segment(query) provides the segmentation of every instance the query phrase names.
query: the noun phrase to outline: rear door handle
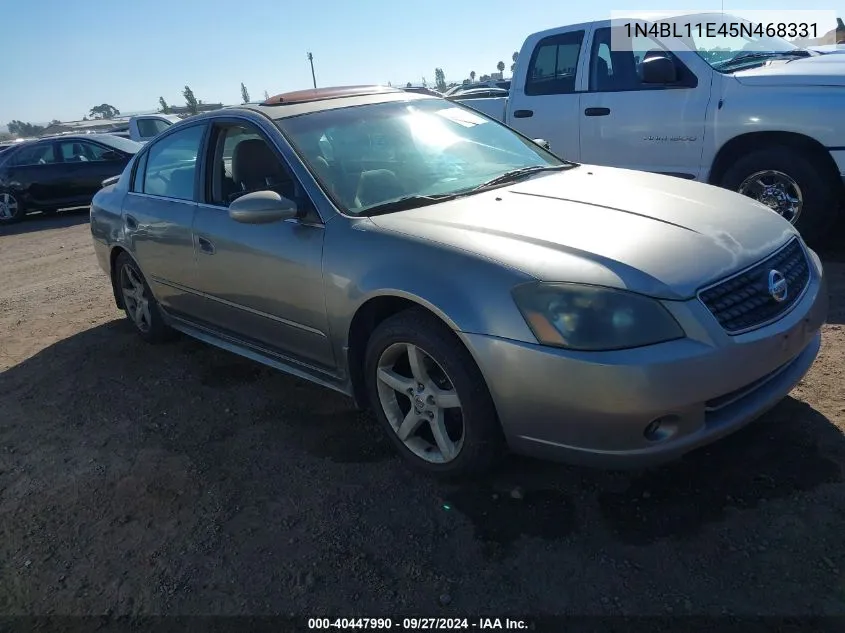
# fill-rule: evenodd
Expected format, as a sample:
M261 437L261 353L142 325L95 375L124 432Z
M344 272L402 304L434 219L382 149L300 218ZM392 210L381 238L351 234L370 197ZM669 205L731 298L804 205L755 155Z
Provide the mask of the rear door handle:
M585 116L606 116L610 114L610 109L605 107L592 107L590 108L586 108L584 112Z
M138 222L134 217L130 215L125 215L125 224L128 229L134 230L138 228Z
M198 237L197 239L199 247L201 251L207 254L214 254L215 250L214 244L206 238L202 237Z
M534 114L532 110L516 110L513 114L513 118L530 118Z

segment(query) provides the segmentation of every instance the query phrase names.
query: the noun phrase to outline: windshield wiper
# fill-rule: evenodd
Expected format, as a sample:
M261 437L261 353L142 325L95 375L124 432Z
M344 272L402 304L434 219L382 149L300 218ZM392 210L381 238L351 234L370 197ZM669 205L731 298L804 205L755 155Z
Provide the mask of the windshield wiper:
M520 180L526 177L537 173L549 171L559 171L575 167L572 164L554 165L524 167L508 171L473 188L471 191L476 192L487 188Z
M721 69L738 63L742 63L759 59L766 59L776 57L809 57L813 55L807 50L802 49L779 51L747 51L739 54L732 58L719 63L717 67Z
M421 195L411 195L387 202L375 205L364 210L361 215L367 217L421 207L442 202L456 198L460 194L438 194L429 196Z

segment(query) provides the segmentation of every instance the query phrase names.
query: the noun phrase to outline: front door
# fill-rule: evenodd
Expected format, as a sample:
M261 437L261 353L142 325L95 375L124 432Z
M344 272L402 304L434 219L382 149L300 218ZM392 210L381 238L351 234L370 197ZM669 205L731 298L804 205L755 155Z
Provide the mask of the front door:
M322 276L322 255L324 228L315 214L306 218L258 225L238 223L229 217L228 206L231 201L247 192L270 189L297 202L301 209L308 210L310 204L281 156L264 133L252 124L242 120L215 123L210 139L206 177L206 203L198 206L193 227L197 266L197 287L205 299L201 317L207 324L257 346L316 367L328 369L334 367L334 356L329 342Z
M205 124L200 123L187 127L183 127L155 140L142 151L135 166L129 192L124 200L123 217L126 240L156 298L165 309L177 315L193 315L203 306L195 288L195 267L192 229L197 197L199 172L197 166L206 128Z
M659 42L646 36L624 37L621 29L612 36L610 26L594 30L590 46L589 87L581 96L580 126L581 134L581 160L587 163L656 172L694 179L699 176L707 110L710 97L710 76L699 71L700 77L674 53L665 49ZM647 84L642 81L642 65L644 57L669 56L675 63L677 77L675 82L664 84Z
M518 85L512 82L509 97L507 124L531 139L542 138L548 142L553 153L567 160L578 161L581 155L579 131L579 91L582 78L579 73L586 31L582 28L565 30L539 40L533 49L524 84Z
M64 197L68 203L84 205L90 204L92 197L102 186L102 180L120 174L126 162L124 158L112 150L101 145L89 141L76 139L72 140L62 141L57 144L59 157L63 162Z

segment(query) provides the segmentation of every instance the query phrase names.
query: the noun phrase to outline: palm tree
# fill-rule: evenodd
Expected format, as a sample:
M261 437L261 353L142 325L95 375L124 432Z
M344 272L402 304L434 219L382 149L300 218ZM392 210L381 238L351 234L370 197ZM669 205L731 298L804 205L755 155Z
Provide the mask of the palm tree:
M505 65L503 61L499 61L497 64L497 68L500 73L503 73L504 69L505 69Z
M473 83L475 81L476 73L474 70L470 72L470 78Z
M514 52L512 55L512 59L511 72L512 74L515 70L516 64L518 57L518 52Z

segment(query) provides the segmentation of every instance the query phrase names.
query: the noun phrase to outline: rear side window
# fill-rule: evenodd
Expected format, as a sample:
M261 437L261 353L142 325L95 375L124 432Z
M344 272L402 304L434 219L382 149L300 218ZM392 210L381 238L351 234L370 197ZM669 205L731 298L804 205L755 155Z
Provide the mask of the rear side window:
M15 155L11 156L8 162L8 166L18 167L36 165L52 164L57 162L53 144L51 143L43 143L21 148Z
M205 129L205 125L194 125L164 137L153 144L146 153L146 161L143 179L143 193L182 200L194 200L196 164Z
M534 49L529 64L525 87L525 94L534 96L539 95L567 94L575 92L576 73L585 31L581 30L550 36L540 41Z

